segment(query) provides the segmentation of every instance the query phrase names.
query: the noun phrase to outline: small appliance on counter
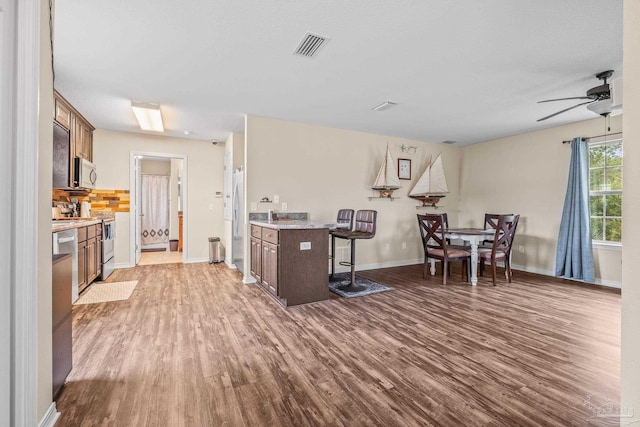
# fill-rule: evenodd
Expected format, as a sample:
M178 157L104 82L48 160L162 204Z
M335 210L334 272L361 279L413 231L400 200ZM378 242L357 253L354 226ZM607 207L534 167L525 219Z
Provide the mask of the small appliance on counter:
M86 218L90 218L91 216L91 206L90 202L81 202L80 211L80 217Z

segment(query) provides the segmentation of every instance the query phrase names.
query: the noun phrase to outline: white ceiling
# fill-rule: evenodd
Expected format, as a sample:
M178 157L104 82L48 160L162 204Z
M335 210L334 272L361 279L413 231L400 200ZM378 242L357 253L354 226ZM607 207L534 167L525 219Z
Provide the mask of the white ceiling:
M188 138L225 140L229 132L244 130L244 113L434 142L453 139L462 145L598 117L583 106L538 124L535 120L578 102L535 103L543 99L585 95L586 90L601 83L592 75L611 68L622 75L622 0L413 0L312 1L308 0L186 0L56 0L54 41L55 87L97 128L140 133L130 107L131 100L161 104L167 135L184 137L185 129L194 132ZM331 38L315 59L293 56L293 51L307 31ZM390 99L399 105L384 112L371 111L372 107Z

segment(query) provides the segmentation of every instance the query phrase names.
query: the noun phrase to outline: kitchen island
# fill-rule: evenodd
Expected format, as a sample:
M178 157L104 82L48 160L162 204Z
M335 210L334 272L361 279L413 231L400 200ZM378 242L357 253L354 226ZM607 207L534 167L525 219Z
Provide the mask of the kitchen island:
M336 228L339 224L294 220L283 220L279 221L250 221L251 233L251 273L261 287L285 307L326 300L329 298L328 276L328 249L329 229Z

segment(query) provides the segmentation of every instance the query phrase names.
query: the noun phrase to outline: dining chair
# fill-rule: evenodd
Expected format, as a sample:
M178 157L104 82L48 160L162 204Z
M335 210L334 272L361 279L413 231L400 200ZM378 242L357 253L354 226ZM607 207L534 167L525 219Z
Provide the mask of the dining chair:
M490 229L495 230L497 226L498 220L501 215L513 215L512 213L506 214L493 214L485 213L484 218L484 230L488 230ZM492 247L493 243L493 238L487 239L481 243L481 247Z
M338 230L347 230L351 231L353 228L354 209L340 209L338 211L336 223L349 224L348 228L332 229L329 231L331 238L331 251L329 257L331 261L331 277L333 277L335 273L335 238L334 233Z
M491 263L492 269L492 273L493 285L496 286L496 268L498 262L504 262L505 276L509 283L511 283L512 275L510 257L513 240L519 219L519 215L499 215L496 225L493 241L491 248L482 247L478 249L478 259L480 263L480 273L483 274L484 266L485 262Z
M443 285L446 285L449 261L462 261L463 266L462 270L462 278L468 280L468 267L471 255L469 251L462 249L449 247L445 234L445 217L441 214L427 214L423 215L417 214L418 223L423 245L424 255L423 278L427 278L428 259L436 259L442 261Z
M356 212L355 221L355 225L353 230L341 229L337 229L333 232L332 236L336 238L346 239L351 242L351 255L350 262L340 262L339 265L350 266L350 282L338 288L339 290L350 293L358 292L366 289L366 286L360 286L356 285L355 269L356 253L356 240L363 239L372 239L376 233L377 211L373 210L360 210Z

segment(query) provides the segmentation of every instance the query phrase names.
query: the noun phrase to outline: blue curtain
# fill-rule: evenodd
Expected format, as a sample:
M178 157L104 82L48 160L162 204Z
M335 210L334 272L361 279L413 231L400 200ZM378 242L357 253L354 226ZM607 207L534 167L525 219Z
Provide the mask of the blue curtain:
M590 219L589 194L589 169L588 142L581 138L575 138L571 145L571 159L567 189L559 233L556 260L556 276L582 280L586 282L594 282L594 274Z

